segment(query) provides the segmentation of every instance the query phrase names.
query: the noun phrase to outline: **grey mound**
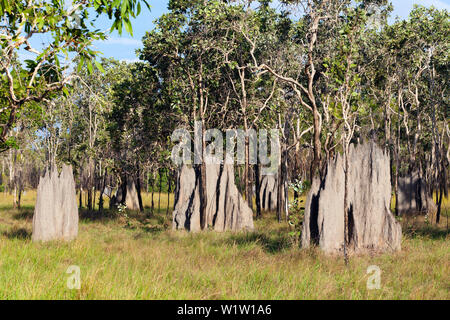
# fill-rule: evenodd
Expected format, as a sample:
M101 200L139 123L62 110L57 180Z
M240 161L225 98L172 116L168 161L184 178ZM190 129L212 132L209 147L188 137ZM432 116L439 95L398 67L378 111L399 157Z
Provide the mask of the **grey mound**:
M349 206L348 219L348 228L349 236L348 247L350 252L355 253L397 251L401 249L401 227L390 210L391 192L389 156L372 141L358 146L351 145L349 152L348 195ZM315 178L307 198L302 235L302 246L306 248L313 244L318 245L325 252L331 254L343 254L344 238L344 172L342 156L339 155L335 160L328 163L326 178L322 182Z
M112 197L110 201L110 209L116 208L120 203L125 203L127 209L136 211L140 210L139 203L138 195L136 187L134 181L130 179L127 179L126 193L126 197L124 202L123 199L123 195L122 188L120 185L114 195Z
M135 184L133 180L128 179L127 184L127 190L125 202L126 207L131 210L136 210L134 211L140 210L137 190Z
M277 202L277 175L265 175L267 176L262 176L260 184L260 191L259 195L260 199L261 207L263 210L270 211L276 210Z
M75 183L71 166L63 165L61 173L59 177L56 169L46 173L44 177L41 177L38 185L36 202L33 219L33 226L32 241L38 241L65 240L72 240L77 237L78 229L78 210L76 198Z
M427 214L429 213L434 214L437 210L432 198L426 193L426 186L425 182L421 179L418 172L414 172L409 175L399 178L398 183L398 211L400 215L417 214L422 213Z
M228 231L251 230L254 228L253 223L253 213L238 191L234 181L234 170L233 165L206 164L206 193L207 197L206 218L207 226L216 231ZM194 169L187 165L183 165L180 170L177 182L175 208L173 214L173 228L178 230L185 229L194 232L201 230L200 223L200 200L199 187Z

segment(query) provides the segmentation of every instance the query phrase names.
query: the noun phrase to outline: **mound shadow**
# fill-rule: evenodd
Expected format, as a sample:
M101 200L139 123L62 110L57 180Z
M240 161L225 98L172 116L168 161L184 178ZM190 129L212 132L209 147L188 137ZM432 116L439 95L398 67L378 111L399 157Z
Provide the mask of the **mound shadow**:
M18 239L27 240L31 239L31 232L24 228L14 228L11 230L5 231L1 234L4 236L8 238L9 239Z
M424 226L418 227L412 226L408 226L403 229L403 233L411 238L417 238L422 237L431 239L436 240L445 240L450 233L449 230L440 228L433 226Z
M31 220L33 219L34 209L33 207L20 207L22 208L18 209L18 212L13 214L13 218L16 220Z
M108 209L104 209L101 211L95 210L91 210L84 208L80 208L79 211L79 219L85 222L110 221L109 220L113 221L118 219L119 217L116 211L114 210Z
M287 236L280 233L276 233L270 236L264 233L258 232L242 232L238 233L232 234L228 237L217 242L222 243L229 245L234 245L243 246L256 245L260 246L265 252L273 254L282 251L291 247L291 242Z

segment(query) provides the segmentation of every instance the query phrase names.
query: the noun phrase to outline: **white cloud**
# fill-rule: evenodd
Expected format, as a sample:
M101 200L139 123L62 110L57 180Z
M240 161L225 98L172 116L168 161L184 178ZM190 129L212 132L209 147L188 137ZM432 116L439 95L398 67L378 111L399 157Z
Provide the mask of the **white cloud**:
M143 43L140 41L135 39L127 38L117 38L113 37L101 42L102 44L111 45L115 45L134 46L139 46Z
M122 62L131 63L133 63L141 61L137 58L133 58L135 59L123 59L119 60Z

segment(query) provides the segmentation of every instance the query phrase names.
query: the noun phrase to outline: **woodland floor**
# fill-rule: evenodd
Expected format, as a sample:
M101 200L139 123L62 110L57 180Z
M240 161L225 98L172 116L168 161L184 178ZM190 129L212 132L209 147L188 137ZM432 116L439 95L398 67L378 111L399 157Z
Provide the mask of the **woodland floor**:
M298 248L289 237L289 226L285 223L277 223L273 213L266 213L263 219L256 221L256 231L249 233L222 233L206 232L198 234L170 231L170 218L166 218L167 195L162 196L160 212L150 217L148 206L143 214L131 214L127 217L107 212L101 216L82 211L78 239L72 242L31 243L32 220L35 192L29 191L24 195L22 210L12 209L12 199L10 195L0 194L0 299L450 299L450 239L447 223L450 210L450 201L445 202L444 215L439 226L427 224L421 219L402 220L403 234L402 251L398 253L350 258L349 266L345 266L342 258L324 256L318 249L303 250ZM368 276L365 271L371 265L377 265L381 270L381 289L369 291L366 286ZM69 290L66 285L69 275L65 272L70 265L79 265L81 272L81 290ZM149 196L145 194L144 203L147 207L150 203Z

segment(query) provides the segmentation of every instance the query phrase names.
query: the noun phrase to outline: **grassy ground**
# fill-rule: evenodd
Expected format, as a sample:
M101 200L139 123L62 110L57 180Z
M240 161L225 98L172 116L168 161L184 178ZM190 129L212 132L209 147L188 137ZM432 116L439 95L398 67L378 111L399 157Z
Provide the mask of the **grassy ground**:
M192 234L170 231L170 219L165 216L167 195L161 198L161 212L150 216L148 207L144 214L126 216L110 213L103 216L82 212L78 239L72 242L32 243L30 239L35 193L30 191L24 196L22 210L13 210L11 196L0 194L0 299L450 299L450 240L445 215L440 226L428 225L418 219L403 220L404 235L401 252L376 256L352 257L349 266L345 266L342 259L324 256L318 249L303 250L293 246L288 234L289 226L275 222L274 214L266 214L262 220L256 221L256 231L251 233L229 233L219 234L211 232ZM381 270L381 290L368 290L366 286L368 276L366 272L369 265L378 265ZM69 275L65 272L70 265L79 265L81 272L81 290L69 290L66 285ZM150 203L149 195L144 195L144 203L147 207Z

